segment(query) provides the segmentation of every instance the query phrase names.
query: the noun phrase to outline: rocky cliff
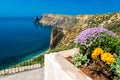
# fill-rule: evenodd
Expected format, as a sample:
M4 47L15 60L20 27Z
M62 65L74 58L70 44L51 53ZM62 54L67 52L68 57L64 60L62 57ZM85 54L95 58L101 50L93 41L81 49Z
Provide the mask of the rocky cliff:
M54 49L60 42L63 37L65 36L66 32L66 30L71 28L74 27L79 20L76 18L72 16L65 15L61 15L49 14L44 14L41 18L39 22L43 25L54 26L54 28L52 30L50 44L50 49Z
M39 22L44 25L49 25L54 26L53 30L52 31L51 37L50 48L53 49L53 48L58 49L67 49L75 47L74 40L76 37L80 32L81 31L87 28L94 27L103 27L107 28L111 30L119 35L120 35L120 12L116 12L116 13L103 14L95 15L80 15L74 16L62 15L50 14L46 14L42 16L40 21Z
M61 28L68 29L72 27L77 23L78 19L72 16L64 15L50 14L44 14L41 18L39 22L43 24L44 25L55 26Z

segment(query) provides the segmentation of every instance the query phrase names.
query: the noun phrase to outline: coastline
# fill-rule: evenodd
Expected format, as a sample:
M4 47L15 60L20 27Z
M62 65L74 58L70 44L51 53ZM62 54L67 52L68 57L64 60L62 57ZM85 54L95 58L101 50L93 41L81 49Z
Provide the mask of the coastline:
M19 60L19 63L10 67L10 68L16 67L15 68L19 67L30 66L30 65L34 65L34 64L40 64L42 68L44 66L44 54L47 53L49 51L49 48L47 48L43 50L42 51L36 52L37 54L36 56L34 56L31 54L31 55L27 56ZM35 55L35 54L34 54ZM25 64L24 64L25 63Z
M15 56L9 58L7 58L5 60L1 60L1 62L0 62L0 71L10 70L15 68L15 69L18 69L22 67L26 67L26 66L28 67L33 65L39 64L41 68L44 65L44 54L47 53L49 51L49 45L51 44L48 42L49 41L49 37L48 38L47 37L45 37L45 39L47 38L47 40L45 40L45 41L47 41L47 43L44 44L42 44L42 46L39 44L38 45L40 45L40 47L38 46L39 48L35 48L36 46L33 45L31 44L30 46L34 47L32 49L34 49L35 48L35 50L31 50L31 51L29 51L24 55L24 54L20 54L20 56L19 55L18 56L15 55ZM45 34L45 36L50 36L51 30L50 31L51 27L50 28L49 27L44 29L41 29L45 27L41 26L41 25L39 26L40 28L39 28L39 31L40 33L39 33L40 35L38 35L38 37L41 36L41 33L42 35ZM36 26L35 25L30 26L30 31L31 31L31 29L35 28L35 30L33 32L36 31L38 33L38 30L36 30L36 28L35 28ZM44 40L39 40L40 42L44 43ZM27 22L30 23L30 25L31 25L31 22ZM44 45L47 45L47 46L44 46ZM46 31L44 30L47 29ZM44 38L41 38L44 39ZM24 40L23 41L24 42ZM24 28L23 29L24 29ZM27 30L28 30L28 29ZM47 32L47 33L46 32ZM27 41L27 40L26 41ZM43 42L42 42L43 41ZM10 59L11 58L11 59Z
M46 49L33 53L19 60L21 62L22 62L32 59L36 58L42 55L48 51L49 49L50 48L46 48Z
M48 52L49 48L45 48L45 49L31 54L27 56L22 58L17 61L7 63L1 64L0 71L5 69L9 69L14 68L26 66L36 64L36 63L39 64L41 64L39 63L43 61L38 61L41 56L43 57L46 52ZM35 64L34 62L35 60ZM32 63L31 64L31 62L32 62ZM26 65L26 63L27 63L27 64ZM8 65L7 66L7 64L8 64ZM6 66L5 67L5 65L6 65Z
M49 48L47 48L41 51L37 52L36 53L36 57L34 53L34 57L33 55L26 56L26 57L21 59L21 60L18 61L20 62L14 65L10 65L12 66L7 67L4 69L0 70L0 77L5 75L9 75L14 74L20 72L22 72L28 70L26 71L31 70L38 68L42 68L44 65L44 54L48 52L49 50Z

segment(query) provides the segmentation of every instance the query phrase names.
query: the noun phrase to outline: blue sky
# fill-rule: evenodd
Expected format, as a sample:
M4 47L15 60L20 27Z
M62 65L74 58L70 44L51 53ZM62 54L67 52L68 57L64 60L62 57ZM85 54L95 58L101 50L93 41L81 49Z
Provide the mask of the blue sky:
M38 15L38 16L45 13L49 13L66 14L72 15L81 14L93 14L104 13L120 11L120 0L0 0L0 16L31 16Z

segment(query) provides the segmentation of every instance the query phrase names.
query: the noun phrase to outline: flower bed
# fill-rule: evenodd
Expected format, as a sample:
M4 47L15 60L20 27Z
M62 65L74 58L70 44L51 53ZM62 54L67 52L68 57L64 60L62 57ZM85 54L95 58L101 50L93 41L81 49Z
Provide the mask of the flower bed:
M88 75L94 80L115 80L113 79L117 80L120 79L120 40L116 34L106 29L102 28L91 28L87 29L81 32L79 36L75 39L75 43L78 45L79 49L79 54L75 54L72 58L71 62L76 66L86 73Z

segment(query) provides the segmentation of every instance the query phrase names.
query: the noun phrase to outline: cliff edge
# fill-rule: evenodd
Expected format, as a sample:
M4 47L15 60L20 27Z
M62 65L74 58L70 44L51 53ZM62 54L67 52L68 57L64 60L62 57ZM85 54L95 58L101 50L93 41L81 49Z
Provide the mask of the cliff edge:
M69 49L75 47L74 40L76 37L77 36L78 36L81 31L87 28L94 27L103 27L113 31L114 32L120 36L120 12L116 12L114 13L105 14L93 15L84 15L70 16L66 15L50 14L44 14L41 18L39 22L44 25L54 26L53 30L52 28L51 38L50 45L50 49L54 49L58 50Z

